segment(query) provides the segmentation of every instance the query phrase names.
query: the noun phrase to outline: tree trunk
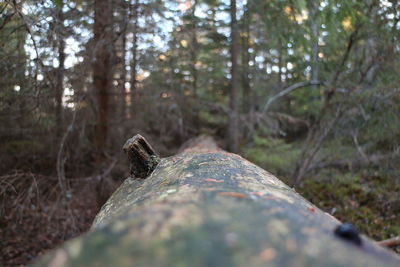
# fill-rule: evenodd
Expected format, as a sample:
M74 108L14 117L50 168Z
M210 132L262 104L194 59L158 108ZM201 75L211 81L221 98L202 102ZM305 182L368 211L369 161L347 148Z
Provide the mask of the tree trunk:
M230 96L229 126L228 133L228 149L234 153L238 151L238 142L239 137L238 126L238 92L239 80L238 65L238 44L239 40L238 29L236 14L237 13L236 0L231 0L230 12L231 14L231 65L232 63L231 70Z
M278 35L279 46L278 65L278 78L277 82L278 86L278 92L282 90L283 86L283 74L282 70L283 66L283 53L284 49L283 44L281 38L280 39Z
M96 153L96 161L102 161L102 152L106 148L108 133L109 97L109 93L111 88L112 76L112 28L112 18L113 14L112 7L112 0L95 0L94 35L94 39L95 47L93 65L93 79L94 89L97 94L97 98L98 104L97 108L96 129L95 137Z
M119 23L120 36L119 45L120 54L117 53L118 57L119 69L120 74L119 85L120 92L119 103L119 109L121 119L125 120L127 114L126 103L126 83L127 79L126 78L127 74L126 67L126 58L127 36L127 30L126 32L128 21L128 6L126 2L120 2L119 5L119 13L121 17Z
M64 28L64 17L63 10L64 2L60 0L60 4L57 8L56 21L56 33L57 43L56 48L58 51L58 57L59 65L56 73L55 86L56 118L56 139L58 142L62 135L63 117L62 102L62 98L64 91L64 82L63 84L64 76L65 54L64 49L65 51Z
M134 113L134 106L133 101L135 101L135 95L137 92L137 50L138 46L137 42L138 32L138 18L139 0L134 0L133 4L131 4L130 16L130 20L133 19L132 32L132 57L131 62L130 79L131 89L130 87L131 95L131 108L132 116Z
M247 2L245 8L243 18L243 22L242 53L242 87L243 85L242 92L242 109L244 113L250 113L251 99L250 72L250 51L249 53L250 45L250 21L251 17L250 10L250 2Z
M192 26L191 32L192 44L190 49L191 59L192 77L193 79L192 84L193 90L193 94L196 98L197 94L198 80L198 73L196 65L197 64L198 56L197 57L198 51L198 46L199 46L197 38L197 23L196 10L198 2L198 0L194 0L193 3L191 10L192 14L191 12L192 22L191 20Z
M317 81L318 83L319 70L318 65L319 43L319 26L317 22L317 15L319 3L314 0L308 0L307 5L310 15L310 20L309 20L312 37L311 38L311 52L312 56L311 61L311 82L315 84L313 86L315 90L316 89L318 88Z
M91 230L87 235L68 242L61 248L48 255L39 262L38 266L83 266L364 266L399 266L400 260L398 256L386 250L353 230L349 237L346 227L336 228L340 224L335 218L320 210L295 192L274 176L237 155L222 151L206 137L196 143L196 145L175 156L162 159L151 174L143 179L128 178L102 208L95 220ZM132 140L136 140L140 151L153 155L154 151L141 144L135 136L124 148L132 147ZM138 160L143 167L143 160Z

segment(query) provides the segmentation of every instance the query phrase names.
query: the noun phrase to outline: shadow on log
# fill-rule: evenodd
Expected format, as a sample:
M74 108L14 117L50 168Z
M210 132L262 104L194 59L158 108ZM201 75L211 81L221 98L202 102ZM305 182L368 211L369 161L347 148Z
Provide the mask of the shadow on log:
M91 231L82 237L70 241L60 248L52 252L37 262L37 266L364 266L400 266L400 261L398 256L365 237L359 235L352 225L342 225L333 217L325 213L303 198L274 176L237 155L221 151L210 138L205 138L176 156L162 159L152 173L145 179L128 178L101 209L94 222Z

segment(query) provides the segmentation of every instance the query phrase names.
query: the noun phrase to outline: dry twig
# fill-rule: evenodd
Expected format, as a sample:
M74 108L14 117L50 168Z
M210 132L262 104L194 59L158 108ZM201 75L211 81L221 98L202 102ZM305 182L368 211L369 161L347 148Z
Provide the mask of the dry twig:
M387 247L392 247L399 246L400 244L400 236L398 236L388 239L377 242L380 246Z

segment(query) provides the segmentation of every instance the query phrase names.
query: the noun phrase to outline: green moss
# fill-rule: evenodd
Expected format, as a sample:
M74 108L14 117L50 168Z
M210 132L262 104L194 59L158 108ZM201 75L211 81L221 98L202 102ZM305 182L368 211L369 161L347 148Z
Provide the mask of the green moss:
M388 238L399 233L400 227L400 201L398 194L400 187L392 177L376 176L374 172L369 172L365 170L358 173L343 173L331 171L331 176L324 179L318 179L315 177L309 177L298 190L303 196L327 212L331 213L341 221L351 222L357 226L361 232L377 240Z

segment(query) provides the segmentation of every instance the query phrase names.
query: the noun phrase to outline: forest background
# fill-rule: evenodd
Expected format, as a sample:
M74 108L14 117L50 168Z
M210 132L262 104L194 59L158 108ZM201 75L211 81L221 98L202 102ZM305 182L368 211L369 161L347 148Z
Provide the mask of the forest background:
M198 135L212 135L226 149L239 154L276 175L322 209L342 220L354 223L362 232L377 240L388 238L400 234L400 177L399 173L400 131L400 3L395 0L214 0L97 0L93 1L73 0L2 0L0 4L0 201L1 264L10 265L27 263L44 251L87 230L99 208L128 174L128 164L121 150L125 141L134 134L139 133L146 137L163 157L175 154L183 143Z

